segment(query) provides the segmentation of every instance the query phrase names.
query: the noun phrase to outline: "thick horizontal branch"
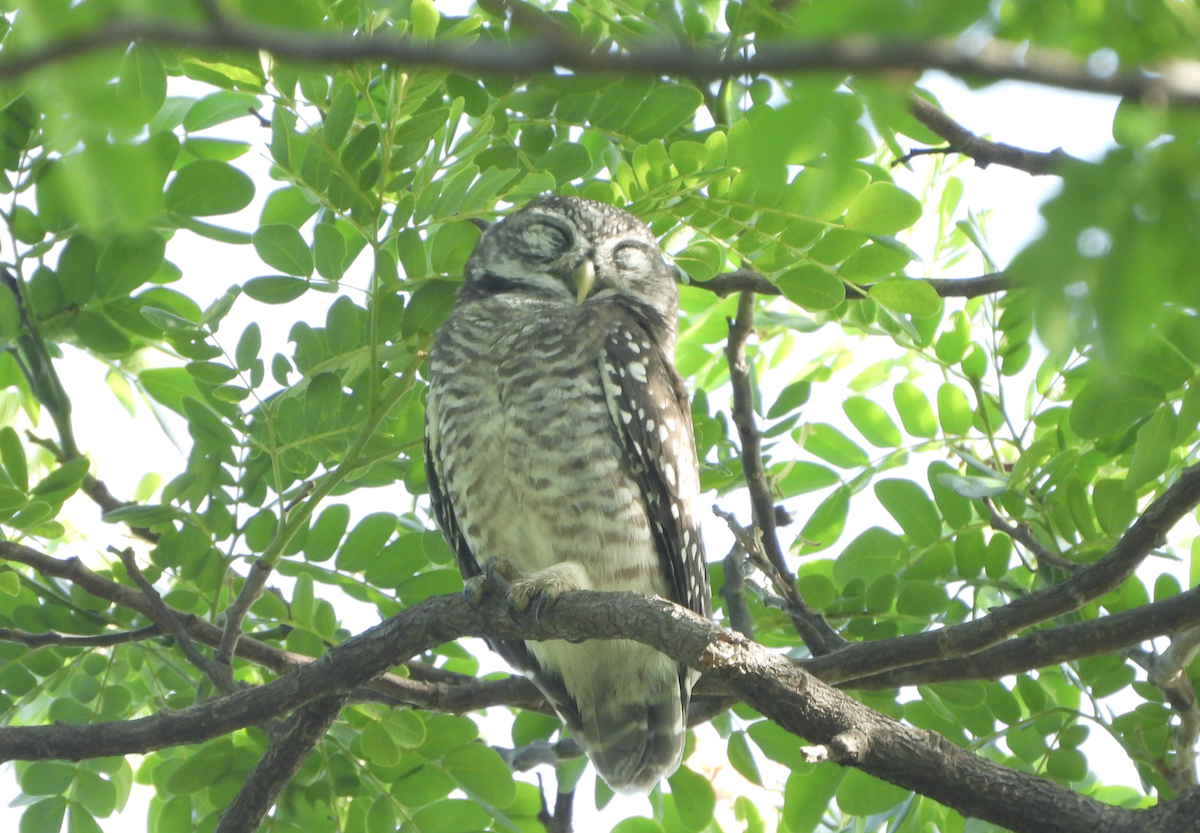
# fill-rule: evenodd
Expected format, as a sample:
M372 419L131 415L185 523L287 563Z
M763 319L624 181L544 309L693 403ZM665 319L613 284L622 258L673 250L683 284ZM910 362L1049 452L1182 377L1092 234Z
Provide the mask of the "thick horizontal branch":
M706 281L692 280L689 285L710 291L721 297L726 297L736 292L750 291L769 296L782 296L782 290L763 275L751 269L741 269L733 272L718 274ZM960 279L920 279L932 287L940 297L956 297L971 298L1010 290L1018 287L1005 273L991 273L977 277ZM861 300L869 297L866 293L852 286L846 286L846 296L847 300Z
M978 167L983 168L995 164L1020 170L1033 175L1045 175L1058 173L1063 165L1070 161L1078 161L1060 149L1049 152L1032 151L1003 143L982 139L952 119L942 110L914 92L910 97L910 111L920 123L949 143L950 148L939 149L943 152L955 152L971 158Z
M979 46L955 39L916 41L886 41L856 38L825 42L775 42L754 44L750 53L727 56L715 49L697 49L678 42L653 42L625 51L596 51L556 34L505 44L483 38L469 44L452 41L417 41L378 35L360 38L334 34L302 33L237 21L208 26L196 26L151 19L128 19L12 54L0 62L0 78L13 78L43 66L97 49L124 46L137 41L185 47L269 53L278 58L308 63L348 63L376 61L403 68L434 67L462 73L519 76L564 69L577 73L636 73L693 78L702 80L804 71L842 71L853 73L937 69L962 77L1020 80L1057 87L1193 106L1200 104L1195 61L1180 61L1154 68L1155 72L1130 71L1103 76L1091 72L1084 60L1070 53L993 40Z
M514 676L501 680L476 680L455 675L451 678L439 678L439 669L431 669L414 663L409 666L410 678L394 674L384 674L371 680L368 686L391 702L398 702L433 711L460 713L501 705L517 707L548 713L553 712L539 691L526 678ZM154 609L142 593L97 574L76 558L57 559L17 543L0 541L0 558L31 567L41 575L75 583L90 594L151 618ZM237 645L237 656L280 674L286 674L311 663L313 658L276 648L245 635ZM183 618L187 635L196 641L214 648L221 643L222 629L200 618L174 611ZM80 638L109 639L126 636L122 633Z
M1189 833L1200 810L1200 792L1141 811L1106 805L1047 780L1000 766L953 744L938 735L902 724L874 711L821 682L779 654L666 601L633 594L567 593L535 623L519 625L510 620L503 599L491 594L474 611L461 595L432 598L335 647L322 657L275 682L183 710L126 722L70 726L11 727L0 729L0 760L33 760L130 754L206 740L296 709L310 701L351 691L373 676L435 646L463 636L544 639L626 638L639 640L720 681L768 719L815 744L837 747L839 738L856 737L855 753L840 760L906 789L913 789L963 813L1002 825L1020 833L1093 833L1097 830L1148 833Z
M1157 637L1173 635L1200 625L1200 586L1170 598L1104 617L1033 632L1007 641L966 657L918 664L844 682L847 688L876 690L949 681L995 679L1082 658L1125 650ZM804 660L799 663L808 668L812 661Z
M1148 507L1107 554L1094 563L1081 568L1062 582L1025 595L1005 605L993 609L984 617L938 630L874 642L860 643L844 651L810 660L807 668L826 681L839 683L877 674L886 670L938 660L965 657L1000 643L1024 629L1075 610L1117 587L1130 575L1174 525L1200 502L1200 464L1183 470L1178 480Z

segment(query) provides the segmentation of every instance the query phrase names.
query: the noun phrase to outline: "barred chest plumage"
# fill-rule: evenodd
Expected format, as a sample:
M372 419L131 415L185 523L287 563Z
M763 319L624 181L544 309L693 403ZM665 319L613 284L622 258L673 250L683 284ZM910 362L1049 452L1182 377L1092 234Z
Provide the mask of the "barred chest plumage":
M647 594L668 595L657 557L653 550L645 509L613 422L600 379L603 342L607 334L623 326L618 305L575 305L498 295L464 306L439 334L429 361L438 388L430 390L448 472L444 487L455 504L471 507L459 520L473 551L481 557L506 557L523 572L534 573L567 559L586 565L595 590L631 590Z

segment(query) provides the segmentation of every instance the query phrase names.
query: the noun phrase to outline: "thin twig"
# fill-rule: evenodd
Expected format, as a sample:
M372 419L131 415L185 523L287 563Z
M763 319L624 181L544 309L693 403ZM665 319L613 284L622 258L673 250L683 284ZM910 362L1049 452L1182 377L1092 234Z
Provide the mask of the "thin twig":
M757 544L778 576L777 588L789 602L787 613L813 656L827 654L848 643L830 627L823 617L811 609L796 590L795 579L787 564L776 531L776 516L774 500L762 461L761 434L755 421L749 365L746 356L746 342L753 331L756 300L755 292L744 291L739 294L736 318L728 320L729 334L725 350L733 394L731 416L740 437L742 468L750 496L754 523L760 533ZM755 546L743 541L748 553L753 554Z
M132 547L121 550L110 546L107 550L119 557L128 575L140 589L153 611L152 619L161 629L173 636L187 660L208 677L222 694L231 694L235 689L231 673L224 673L222 668L199 652L188 634L185 621L176 611L165 604L158 592L145 577L136 563Z
M744 587L745 583L742 571L742 566L747 553L739 541L735 543L723 561L723 572L724 580L719 592L724 602L726 614L731 629L753 639L753 621L747 606Z
M162 634L162 629L156 624L129 631L115 632L86 636L67 635L55 632L32 633L13 628L0 628L0 641L19 643L33 650L52 645L74 648L87 648L108 647L142 641Z
M1177 792L1197 785L1197 741L1200 736L1200 705L1195 687L1186 671L1200 650L1200 626L1175 635L1167 649L1158 655L1150 654L1147 661L1141 662L1148 672L1148 681L1156 686L1181 719L1173 734L1173 759L1164 761L1161 768L1171 787Z
M988 511L990 524L992 529L1005 533L1021 544L1038 559L1039 564L1046 564L1070 572L1075 572L1081 566L1049 550L1040 543L1033 535L1029 524L1011 524L1000 514L992 500L985 496L982 500Z
M909 97L910 111L919 122L943 139L950 143L951 147L944 149L927 149L923 152L935 153L953 151L969 157L982 169L991 164L997 164L1023 171L1032 175L1048 175L1058 173L1067 162L1078 161L1059 148L1048 153L1029 150L980 138L952 119L943 111L921 96L911 92ZM908 158L919 152L913 151Z

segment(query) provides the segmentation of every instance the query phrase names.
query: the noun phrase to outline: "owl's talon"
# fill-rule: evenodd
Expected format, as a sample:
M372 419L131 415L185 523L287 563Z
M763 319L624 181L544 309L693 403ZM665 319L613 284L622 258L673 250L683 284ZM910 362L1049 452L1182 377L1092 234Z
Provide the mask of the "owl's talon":
M533 619L535 623L540 622L542 614L551 603L550 593L540 592L537 595L533 605Z
M486 580L480 575L464 581L463 595L466 602L473 612L478 612L480 608L480 603L487 590L486 585Z
M510 562L494 555L486 561L484 566L483 575L490 588L503 595L508 595L511 590L511 583L518 575L516 570Z

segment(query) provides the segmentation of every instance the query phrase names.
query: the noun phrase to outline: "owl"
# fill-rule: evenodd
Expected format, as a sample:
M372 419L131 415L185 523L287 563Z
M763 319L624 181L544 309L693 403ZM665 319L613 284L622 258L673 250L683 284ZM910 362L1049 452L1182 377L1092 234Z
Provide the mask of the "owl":
M535 200L484 231L473 250L452 313L435 335L428 363L425 445L426 469L433 512L472 593L482 592L482 573L489 564L512 583L507 602L514 615L535 615L565 591L630 591L667 598L701 615L711 616L711 598L697 514L699 483L688 396L672 361L677 329L677 271L663 256L650 229L630 213L583 198L550 196ZM624 640L554 641L492 641L492 648L529 676L549 700L606 782L620 793L646 792L679 767L683 753L689 697L697 674L647 646Z

